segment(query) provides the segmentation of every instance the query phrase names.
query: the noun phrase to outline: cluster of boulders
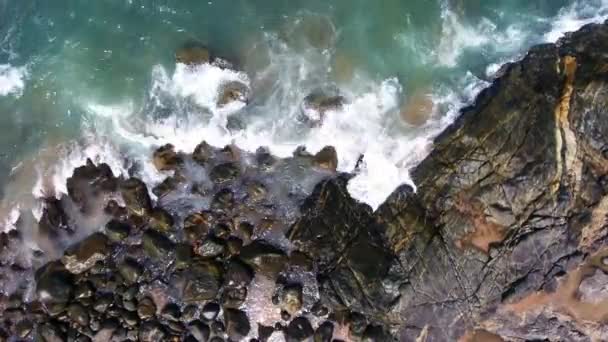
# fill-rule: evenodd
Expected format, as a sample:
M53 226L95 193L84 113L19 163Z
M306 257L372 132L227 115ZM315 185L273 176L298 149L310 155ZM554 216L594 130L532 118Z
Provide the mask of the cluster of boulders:
M167 174L166 180L150 189L140 179L133 177L116 177L105 163L97 165L90 161L75 170L67 182L68 197L46 200L38 230L50 239L65 240L78 233L78 217L102 215L103 228L68 247L60 259L51 261L36 271L34 295L18 291L0 302L2 335L45 341L167 340L214 341L267 340L275 333L290 341L331 341L337 326L349 326L355 335L372 337L386 332L360 315L349 310L331 311L319 295L306 290L317 287L303 283L299 273L309 273L313 283L318 265L312 257L317 251L311 247L298 250L285 235L300 213L300 206L320 180L336 178L337 157L334 148L328 147L312 155L302 148L295 150L293 158L277 159L263 149L252 155L233 146L217 148L203 142L190 154L178 152L171 145L161 146L152 154L152 162L158 171ZM281 318L273 324L260 325L248 317L248 291L257 276L268 279L275 284L268 296ZM310 179L307 187L297 184L293 178ZM292 235L302 238L302 234L293 231Z

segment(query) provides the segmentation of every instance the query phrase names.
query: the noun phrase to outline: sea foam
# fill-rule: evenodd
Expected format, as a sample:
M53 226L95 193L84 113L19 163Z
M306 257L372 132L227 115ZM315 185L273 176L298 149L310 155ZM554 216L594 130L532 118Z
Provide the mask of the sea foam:
M26 67L14 67L8 64L0 64L0 97L2 96L13 95L19 97L22 93L25 86L25 80L28 74Z

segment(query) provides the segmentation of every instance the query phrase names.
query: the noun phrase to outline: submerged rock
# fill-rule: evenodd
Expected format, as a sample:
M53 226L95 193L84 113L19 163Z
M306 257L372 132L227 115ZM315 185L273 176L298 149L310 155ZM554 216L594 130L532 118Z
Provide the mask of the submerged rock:
M315 125L321 124L327 112L341 110L346 102L345 98L340 95L327 95L321 92L314 92L304 98L302 106L302 113L308 121Z
M226 83L221 86L218 94L217 103L218 106L221 107L225 106L233 102L240 102L246 104L248 103L248 100L250 91L248 86L243 83L236 81L232 81Z
M211 54L209 49L202 44L197 42L188 42L185 44L176 51L175 56L176 62L188 65L195 65L209 63L211 62Z

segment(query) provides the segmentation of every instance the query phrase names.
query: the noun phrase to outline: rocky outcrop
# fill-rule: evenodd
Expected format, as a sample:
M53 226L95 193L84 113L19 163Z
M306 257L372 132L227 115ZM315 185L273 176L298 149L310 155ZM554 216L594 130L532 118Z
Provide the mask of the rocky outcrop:
M605 276L606 231L606 142L608 87L608 27L604 25L589 25L553 44L534 47L523 60L506 67L503 75L479 95L474 105L463 110L460 118L436 140L433 152L411 173L418 188L415 194L408 188L398 189L376 214L375 221L384 227L389 245L406 272L400 300L391 312L406 319L398 329L401 340L443 341L459 339L473 341L475 332L483 331L496 336L495 340L558 340L581 341L608 339L607 318L600 306L608 299L598 285Z

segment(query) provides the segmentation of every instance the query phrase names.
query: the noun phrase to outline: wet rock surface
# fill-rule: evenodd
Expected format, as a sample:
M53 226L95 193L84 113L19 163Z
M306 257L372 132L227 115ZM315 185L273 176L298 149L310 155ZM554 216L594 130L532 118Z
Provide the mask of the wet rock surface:
M217 148L203 142L191 153L178 152L170 145L160 146L149 160L167 178L158 184L146 184L135 176L114 176L107 165L88 162L67 181L68 195L60 199L46 199L37 229L55 243L72 238L59 257L43 256L48 262L36 269L34 281L25 280L9 293L0 293L0 340L61 341L259 341L276 340L299 341L592 341L608 339L608 245L608 185L608 140L608 25L589 25L554 44L534 47L523 60L503 68L504 72L448 130L436 139L434 151L412 173L418 190L402 185L375 211L351 198L347 190L350 175L337 173L337 152L330 146L313 155L300 148L289 159L274 158L263 148L252 154L232 146ZM177 52L178 61L191 66L214 60L202 45L191 45ZM14 250L9 247L24 239L16 231L2 234L2 268ZM85 235L77 223L95 215L103 215L97 230ZM317 103L329 109L343 100L327 99ZM21 273L34 272L34 266L19 268Z

